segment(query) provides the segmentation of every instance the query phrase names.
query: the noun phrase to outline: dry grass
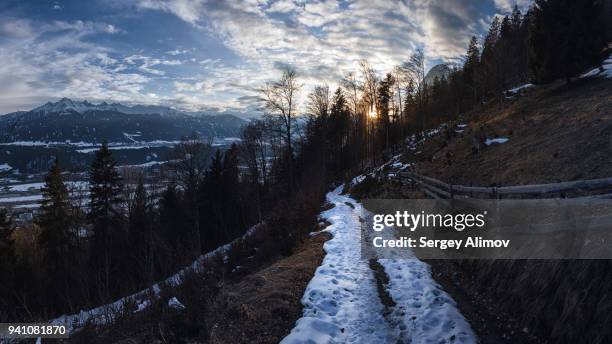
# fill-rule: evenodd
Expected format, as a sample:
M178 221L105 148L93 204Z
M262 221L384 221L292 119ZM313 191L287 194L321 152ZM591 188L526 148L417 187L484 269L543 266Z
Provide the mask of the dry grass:
M464 133L454 135L448 140L443 134L427 143L420 154L412 157L420 161L416 167L416 172L458 184L491 186L496 185L516 185L608 177L612 176L612 91L612 79L600 79L577 82L569 87L559 83L539 87L513 103L500 108L498 104L489 104L466 115L463 121L469 124ZM492 138L502 136L510 138L507 143L481 147L480 153L474 153L474 138L480 137Z
M407 154L404 159L417 161L416 172L456 184L491 186L555 182L608 177L612 175L612 79L582 80L568 88L559 82L537 88L515 102L502 108L495 104L489 104L465 116L461 122L470 124L463 134L440 135L419 148L421 154ZM482 340L502 335L511 342L588 343L612 343L612 293L612 265L609 260L593 261L502 260L498 261L437 261L432 263L436 277L456 299L461 309L473 315L472 324ZM506 136L510 141L499 145L485 146L476 154L474 147L474 138ZM500 329L495 319L507 328Z
M294 323L302 315L302 307L300 300L308 283L324 256L322 245L330 237L325 233L314 236L297 248L294 254L277 262L271 266L247 277L242 281L234 285L225 286L224 290L216 299L213 309L218 314L212 326L210 343L277 343L288 334Z

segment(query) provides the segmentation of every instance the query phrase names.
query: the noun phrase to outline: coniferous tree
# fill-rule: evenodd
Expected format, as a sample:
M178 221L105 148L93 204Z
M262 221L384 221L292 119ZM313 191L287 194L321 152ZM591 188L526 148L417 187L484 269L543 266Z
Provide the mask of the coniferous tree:
M531 12L531 24L529 28L528 42L530 67L535 83L544 83L559 78L565 78L567 83L571 82L571 78L591 66L599 64L604 59L603 50L607 44L600 5L599 1L591 0L576 1L572 0L536 0Z
M185 263L190 259L189 255L184 253L192 246L187 242L190 240L190 229L185 221L185 209L183 205L182 198L180 193L175 185L169 184L162 194L159 203L159 221L160 233L167 245L166 250L171 261L164 267L164 271L171 269L175 266L181 265Z
M223 212L225 228L224 229L226 239L232 239L242 234L242 230L249 221L249 210L245 205L242 198L239 164L239 152L236 144L232 144L228 150L223 154L223 173L222 171L223 188L226 194L223 198L224 204Z
M12 222L7 210L3 208L4 209L0 209L0 279L3 283L0 283L0 311L0 321L6 322L10 320L9 310L13 304L11 295L14 289L16 283L14 271L14 268L17 262L15 252L14 241L12 236L14 229Z
M464 82L469 92L467 93L468 97L467 107L471 107L473 105L477 103L478 99L477 78L477 74L480 63L480 54L478 46L478 41L476 37L472 36L468 47L466 59L463 69L463 76Z
M379 139L382 144L381 147L388 148L390 143L389 138L391 121L390 116L390 101L392 96L391 92L391 88L394 82L393 77L390 73L380 82L378 89L378 104L377 104L379 119L381 125L379 127L380 131L379 135Z
M200 226L202 215L199 213L201 208L199 202L199 191L210 160L211 150L211 146L201 140L196 134L182 139L180 143L174 148L174 161L171 165L174 171L178 184L182 190L182 204L185 208L184 216L185 216L184 222L190 232L185 243L190 245L186 248L189 254L193 258L202 253L202 247L203 239L201 235L202 230Z
M223 170L223 155L218 148L211 160L210 165L200 189L200 199L202 230L203 247L207 249L213 249L223 242L226 238L223 209L226 197L228 196L224 189Z
M501 53L500 39L502 23L500 22L498 17L494 17L488 32L484 40L482 52L480 60L479 70L477 82L477 87L480 91L479 93L489 98L495 95L500 95L504 88L504 85L502 69L504 64L503 57Z
M75 282L77 248L75 242L74 216L73 216L67 190L61 172L57 159L45 177L45 185L42 190L43 194L40 210L40 214L36 222L41 229L39 241L43 254L42 262L46 285L46 298L52 311L60 311L70 304L73 296L72 292Z
M123 257L126 253L127 248L123 247L127 238L124 232L122 214L120 209L122 184L122 180L116 168L116 163L105 141L96 154L89 173L90 185L90 210L89 217L92 225L93 233L90 252L94 278L92 285L100 298L107 298L111 293L116 292L121 281L120 274L120 265Z
M337 178L348 166L350 157L354 155L347 151L349 147L351 124L350 111L345 96L339 87L334 94L332 101L331 109L329 119L329 134L325 136L330 139L329 148L331 154L328 158L329 169L333 177Z
M133 202L130 210L129 223L130 238L132 243L132 249L134 260L134 276L136 276L136 283L140 286L147 286L153 281L154 275L154 252L153 248L154 242L151 218L152 216L148 202L147 195L142 178L138 182L136 189Z

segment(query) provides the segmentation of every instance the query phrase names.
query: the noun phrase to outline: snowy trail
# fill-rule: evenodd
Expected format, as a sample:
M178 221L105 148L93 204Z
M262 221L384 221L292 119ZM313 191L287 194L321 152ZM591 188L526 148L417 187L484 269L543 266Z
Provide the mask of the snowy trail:
M378 297L375 278L367 262L360 257L360 231L359 213L344 202L349 202L356 207L360 207L352 198L340 194L342 188L340 187L334 191L327 194L327 200L336 207L322 213L322 217L331 223L326 230L334 237L324 244L326 255L320 267L316 270L315 275L308 285L302 300L304 307L304 313L290 334L281 343L285 344L296 343L394 343L397 335L382 316L384 307Z
M320 215L332 224L326 229L334 237L325 243L324 248L327 254L308 286L302 299L304 313L292 331L281 343L286 344L309 343L410 343L414 344L443 343L477 343L477 338L449 295L433 280L429 266L417 259L378 259L390 279L385 288L396 304L389 316L383 317L384 308L379 298L375 279L367 261L361 258L360 235L360 217L364 211L361 205L351 197L340 195L341 187L327 194L327 200L336 206ZM381 231L388 236L393 236L392 231Z

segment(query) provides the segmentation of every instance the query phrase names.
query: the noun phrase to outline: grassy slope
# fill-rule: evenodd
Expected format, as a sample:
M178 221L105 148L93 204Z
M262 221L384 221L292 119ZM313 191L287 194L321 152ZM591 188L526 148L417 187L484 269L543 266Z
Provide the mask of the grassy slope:
M495 103L486 104L481 108L463 116L462 123L470 124L462 134L453 133L451 138L441 135L426 144L421 154L413 156L419 161L415 169L422 174L458 184L490 186L495 185L517 185L533 183L566 181L612 176L612 79L579 80L568 88L559 82L530 89L527 94L511 104L501 107ZM484 137L509 137L508 143L488 146L481 144L480 153L475 153L475 142Z
M612 79L582 80L569 87L556 83L530 90L527 95L502 108L497 104L487 104L462 118L462 123L470 123L464 133L448 136L443 133L420 148L421 154L409 154L403 160L418 160L415 169L420 173L454 183L468 185L516 185L608 177L612 176ZM485 339L492 329L495 333L502 323L502 336L510 341L523 337L524 342L607 343L612 342L612 293L612 261L545 261L430 261L436 278L459 302L462 309L476 308L472 322L481 338ZM509 137L509 141L504 144L481 147L480 153L476 153L475 137ZM478 322L490 322L481 326Z

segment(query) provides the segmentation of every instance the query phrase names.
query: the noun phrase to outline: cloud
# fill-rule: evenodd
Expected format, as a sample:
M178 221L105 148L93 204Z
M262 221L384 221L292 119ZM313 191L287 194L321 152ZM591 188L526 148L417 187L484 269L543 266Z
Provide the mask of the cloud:
M481 12L474 1L468 0L439 0L435 1L425 1L418 5L416 12L419 19L418 23L427 41L423 42L426 47L426 53L431 57L437 57L447 61L454 61L463 54L465 53L470 37L479 33L478 18L482 18L486 15Z
M84 38L93 33L105 33L106 24L79 21L71 22L56 21L49 23L38 24L25 19L15 19L3 18L2 33L7 39L0 46L0 79L12 81L0 83L0 114L19 109L28 109L51 99L62 96L95 100L123 100L134 101L147 99L142 93L150 78L138 73L126 72L123 63L111 56L112 50L86 41Z
M226 106L241 106L240 100L227 101L227 95L236 94L236 99L246 96L253 96L253 90L269 79L277 76L279 66L290 65L296 68L301 76L305 91L319 83L327 83L334 87L344 74L358 70L360 60L367 59L375 69L381 73L386 72L407 59L419 47L424 48L429 66L435 61L457 62L466 51L470 36L482 30L481 21L487 18L476 2L470 0L358 1L343 3L329 0L321 1L279 1L241 0L228 2L195 0L135 0L141 9L164 11L173 15L196 28L218 39L242 59L242 64L230 68L220 67L210 59L203 60L199 63L208 70L200 77L207 78L207 88L198 87L197 83L189 84L175 83L177 96L188 92L191 101L211 99L212 92L225 93Z
M2 18L0 15L0 37L4 36L8 38L23 38L30 37L33 33L33 31L29 21L24 19L18 19Z
M195 25L200 18L200 14L204 8L205 1L199 0L173 0L169 1L163 0L142 0L138 2L138 6L147 9L166 11L174 14L178 17L187 22Z
M224 1L202 0L129 0L112 2L115 10L130 11L146 20L151 11L162 11L183 21L195 34L169 31L169 36L157 38L160 45L167 44L174 34L197 37L203 36L208 41L221 42L231 53L231 59L226 59L223 53L206 51L208 46L197 47L200 40L192 38L194 45L187 49L184 41L179 45L130 50L124 55L114 50L112 44L104 46L91 43L87 36L94 34L110 35L123 34L122 38L132 35L117 26L131 27L120 22L62 21L36 22L25 19L0 18L0 59L8 61L0 70L2 80L17 80L9 85L0 85L0 100L13 104L26 102L18 97L74 96L81 98L127 100L149 103L169 102L192 110L205 105L225 109L253 108L254 90L268 80L279 77L278 66L290 65L297 69L306 93L314 84L327 83L334 87L345 73L358 71L360 60L367 59L377 72L384 73L404 61L419 47L425 50L428 68L440 61L457 62L465 52L471 35L479 35L486 29L492 15L491 10L504 11L512 8L514 0L379 0L375 1L295 0L244 0ZM188 75L181 76L176 70L189 70ZM530 1L516 0L522 7Z
M272 2L272 3L266 10L266 12L272 12L287 13L297 9L297 7L295 3L291 0L279 0Z
M496 8L502 12L502 14L506 14L511 13L515 5L519 7L519 8L524 14L527 9L528 9L532 2L532 0L494 0L494 5L495 3Z
M225 45L250 62L272 67L277 63L287 63L297 66L307 78L336 79L348 71L355 69L359 60L368 59L377 70L386 70L406 59L418 46L424 47L428 58L454 61L465 52L470 36L480 30L478 19L485 16L474 2L469 0L417 0L410 2L386 1L355 1L342 6L337 1L314 1L298 2L281 0L271 2L257 1L209 2L197 0L141 0L138 4L141 8L161 10L172 14L197 28L205 30L223 41ZM280 19L273 15L279 12L284 14ZM321 68L322 64L330 68ZM333 75L325 74L334 71Z
M108 24L104 27L103 31L109 34L115 34L122 33L123 31L117 28L114 25Z
M160 76L166 74L165 71L152 67L161 66L175 66L183 64L180 60L167 60L140 55L132 55L125 58L124 61L129 65L134 65L138 64L138 69L143 72Z
M188 53L188 50L174 49L176 50L172 50L165 52L168 54L173 56L182 55Z

